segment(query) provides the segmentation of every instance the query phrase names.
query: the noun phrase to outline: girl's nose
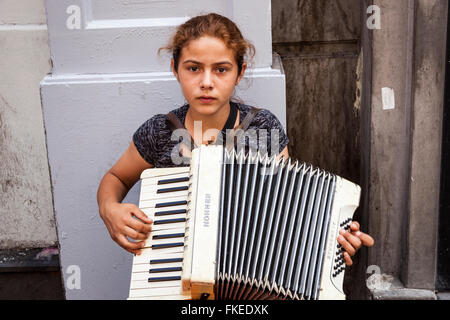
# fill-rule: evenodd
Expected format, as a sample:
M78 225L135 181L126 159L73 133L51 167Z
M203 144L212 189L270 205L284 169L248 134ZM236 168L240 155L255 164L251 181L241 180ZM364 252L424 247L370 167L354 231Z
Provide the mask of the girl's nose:
M207 70L203 74L203 76L201 80L201 84L200 85L202 89L209 89L213 87L213 84L211 72Z

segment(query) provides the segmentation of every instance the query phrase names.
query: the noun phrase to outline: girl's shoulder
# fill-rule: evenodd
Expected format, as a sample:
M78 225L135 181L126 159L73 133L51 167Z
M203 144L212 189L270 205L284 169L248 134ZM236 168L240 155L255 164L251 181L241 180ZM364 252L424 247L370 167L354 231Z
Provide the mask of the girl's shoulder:
M162 130L164 135L165 131L165 130L169 130L169 128L167 124L167 118L166 114L156 114L147 120L141 125L149 129L153 129ZM180 120L183 124L187 112L188 106L189 105L184 105L180 107L173 110L171 110Z
M170 157L172 149L176 142L172 140L172 129L168 126L166 114L157 114L144 121L141 125L134 133L132 139L139 153L147 162L156 166L157 167L167 165L165 166L170 166ZM183 104L183 106L171 111L183 122L187 111L187 106Z
M240 122L242 122L247 115L251 110L251 109L255 107L260 109L254 117L251 122L249 128L267 129L274 128L278 129L282 129L283 127L281 123L277 117L269 110L258 106L253 106L241 103L236 103L241 113Z

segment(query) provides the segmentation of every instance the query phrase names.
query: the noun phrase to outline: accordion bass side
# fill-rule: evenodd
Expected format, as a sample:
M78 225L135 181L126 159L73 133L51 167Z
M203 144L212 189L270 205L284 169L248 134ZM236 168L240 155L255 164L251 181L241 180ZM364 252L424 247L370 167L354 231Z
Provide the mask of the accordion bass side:
M134 257L130 285L129 299L211 299L234 300L291 299L346 299L342 288L345 269L343 250L337 241L339 229L348 229L354 213L359 204L360 187L338 176L307 164L255 154L229 152L221 146L201 146L193 151L190 167L146 169L141 176L140 208L155 222L142 254Z

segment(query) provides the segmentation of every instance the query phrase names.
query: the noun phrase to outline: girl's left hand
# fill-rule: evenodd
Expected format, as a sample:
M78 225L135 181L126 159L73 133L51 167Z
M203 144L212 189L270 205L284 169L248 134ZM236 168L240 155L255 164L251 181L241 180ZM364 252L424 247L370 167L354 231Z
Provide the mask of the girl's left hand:
M350 230L347 231L342 229L340 230L338 238L338 243L340 243L345 251L344 252L344 258L346 262L346 266L351 266L353 263L351 257L355 255L357 251L361 248L362 245L369 247L373 246L375 240L369 235L364 233L359 230L360 226L358 222L353 221L350 226Z

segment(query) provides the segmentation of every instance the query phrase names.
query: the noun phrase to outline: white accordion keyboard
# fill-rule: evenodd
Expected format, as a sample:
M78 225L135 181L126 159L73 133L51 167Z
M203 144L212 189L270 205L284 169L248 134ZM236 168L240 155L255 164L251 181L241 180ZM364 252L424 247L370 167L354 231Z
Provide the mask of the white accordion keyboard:
M190 167L156 168L145 170L141 176L141 189L139 207L154 221L151 232L141 255L134 256L130 285L129 299L162 299L166 300L189 299L261 300L266 299L346 299L342 288L345 266L342 249L336 239L341 228L348 229L354 212L359 205L360 187L331 173L297 162L279 160L275 157L229 152L220 146L202 146L193 151Z

